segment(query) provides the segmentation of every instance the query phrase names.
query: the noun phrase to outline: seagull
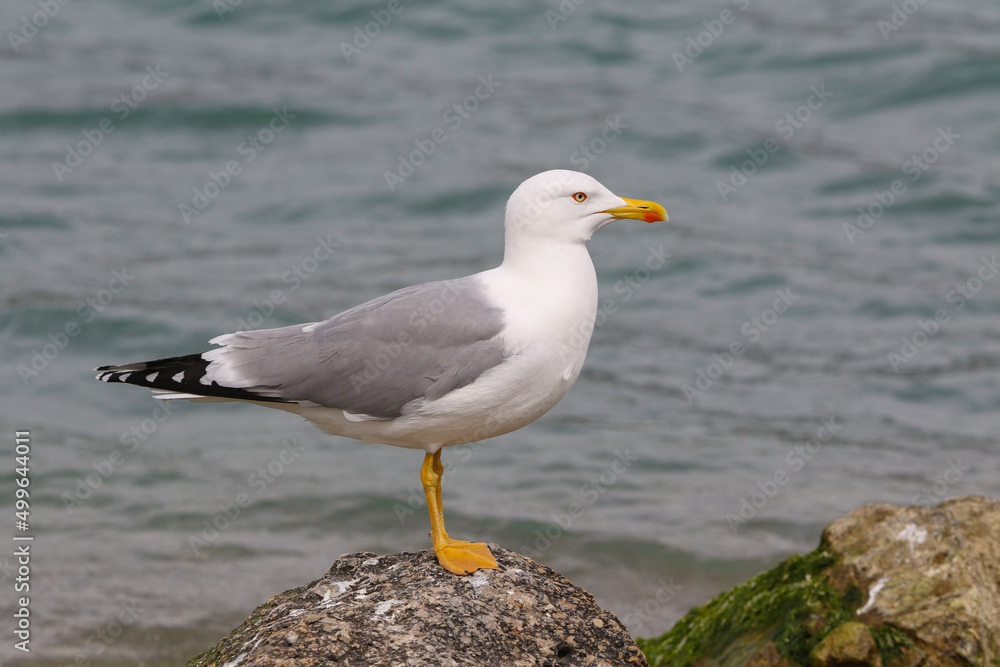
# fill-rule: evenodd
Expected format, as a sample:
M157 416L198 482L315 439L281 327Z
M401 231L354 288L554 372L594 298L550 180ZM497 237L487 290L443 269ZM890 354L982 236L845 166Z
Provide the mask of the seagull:
M284 410L304 417L329 434L424 451L421 479L429 510L433 548L440 565L457 576L500 567L486 544L452 539L444 529L441 452L444 447L475 442L516 430L539 418L563 398L581 372L596 317L599 293L596 273L586 245L594 232L615 220L667 221L667 213L659 203L620 198L588 174L566 170L549 170L527 179L512 194L506 206L504 256L498 267L458 279L431 282L403 288L318 322L220 335L208 341L218 347L202 353L94 369L99 380L148 387L159 400L238 401Z

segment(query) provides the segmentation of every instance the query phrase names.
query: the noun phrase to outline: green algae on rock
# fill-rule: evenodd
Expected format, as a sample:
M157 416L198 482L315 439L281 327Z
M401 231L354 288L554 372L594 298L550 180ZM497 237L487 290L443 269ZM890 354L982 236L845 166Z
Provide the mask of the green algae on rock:
M680 620L671 631L656 639L638 640L652 667L702 664L709 665L745 665L760 654L772 654L799 664L806 664L810 650L821 641L829 624L850 619L861 598L860 591L854 588L846 595L836 590L822 573L835 562L835 557L821 547L808 554L792 556L774 568L719 596L704 606L693 610Z
M1000 502L980 496L950 500L936 507L899 507L881 504L864 506L825 528L819 548L808 554L794 557L688 613L667 633L655 639L637 640L652 666L743 667L807 665L811 667L888 667L1000 665Z

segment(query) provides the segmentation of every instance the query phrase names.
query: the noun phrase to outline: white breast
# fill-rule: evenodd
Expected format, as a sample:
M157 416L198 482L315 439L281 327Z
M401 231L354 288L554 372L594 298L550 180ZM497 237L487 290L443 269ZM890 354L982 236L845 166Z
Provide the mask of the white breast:
M583 243L569 251L555 252L534 265L502 266L478 275L488 299L505 313L505 326L500 336L509 355L503 363L487 371L475 381L438 399L421 403L416 412L390 421L347 422L342 412L324 408L293 410L312 420L327 431L367 441L435 451L441 447L483 440L515 430L537 419L562 399L580 374L594 325L597 303L596 273Z

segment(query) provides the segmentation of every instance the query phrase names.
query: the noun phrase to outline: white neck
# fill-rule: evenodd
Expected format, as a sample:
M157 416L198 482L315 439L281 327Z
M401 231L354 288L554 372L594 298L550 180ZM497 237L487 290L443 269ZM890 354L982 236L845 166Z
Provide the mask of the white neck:
M529 329L550 340L571 335L586 348L596 315L598 295L596 272L584 242L549 241L542 239L526 239L507 243L503 263L488 273L495 288L494 295L510 313L517 313L517 328Z

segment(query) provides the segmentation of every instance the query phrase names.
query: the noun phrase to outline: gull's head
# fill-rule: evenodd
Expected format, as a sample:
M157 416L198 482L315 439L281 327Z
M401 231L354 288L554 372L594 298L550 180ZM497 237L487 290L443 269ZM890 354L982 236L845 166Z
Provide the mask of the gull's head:
M526 180L514 192L507 202L505 226L508 238L512 236L570 242L586 242L595 231L617 219L633 219L654 222L667 220L667 213L659 203L639 200L625 199L616 195L592 177L584 173L567 170L551 170L536 175Z

